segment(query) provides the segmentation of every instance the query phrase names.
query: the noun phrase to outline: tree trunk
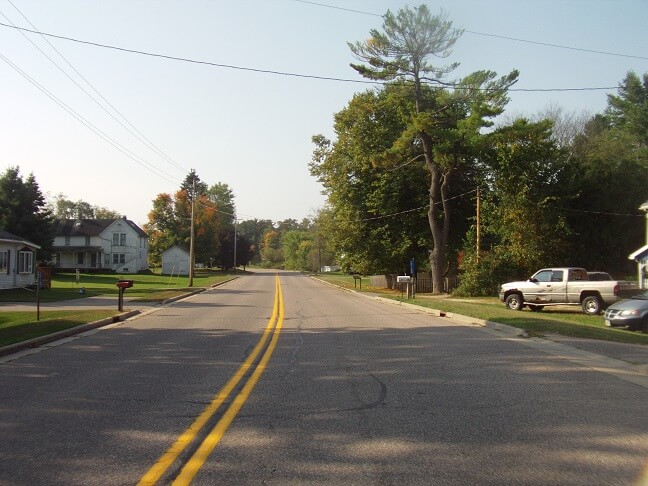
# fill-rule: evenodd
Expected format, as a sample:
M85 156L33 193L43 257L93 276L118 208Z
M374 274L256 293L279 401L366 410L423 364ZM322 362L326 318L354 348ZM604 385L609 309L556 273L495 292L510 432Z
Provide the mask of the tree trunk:
M432 149L432 139L426 134L421 132L420 137L422 142L426 165L430 173L429 201L428 220L432 236L433 243L433 247L430 253L429 260L431 269L432 285L432 289L433 293L443 293L443 278L445 273L446 259L446 250L449 227L449 216L446 198L447 184L446 176L440 170L434 160ZM438 203L442 204L442 218L439 217L439 208Z

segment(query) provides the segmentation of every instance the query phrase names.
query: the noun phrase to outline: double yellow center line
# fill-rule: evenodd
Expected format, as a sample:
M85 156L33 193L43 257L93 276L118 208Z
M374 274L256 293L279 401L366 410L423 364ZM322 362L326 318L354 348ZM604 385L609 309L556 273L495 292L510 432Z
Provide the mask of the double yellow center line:
M181 470L179 474L172 484L180 486L189 484L217 445L240 410L247 400L264 371L276 347L283 323L284 313L283 296L279 276L275 277L275 295L272 315L266 327L263 335L249 356L223 388L217 394L206 408L148 472L143 476L138 485L154 485L167 471L178 458L181 453L194 441L199 433L232 393L241 381L250 371L262 351L264 353L243 387L222 416ZM270 343L266 345L270 338Z

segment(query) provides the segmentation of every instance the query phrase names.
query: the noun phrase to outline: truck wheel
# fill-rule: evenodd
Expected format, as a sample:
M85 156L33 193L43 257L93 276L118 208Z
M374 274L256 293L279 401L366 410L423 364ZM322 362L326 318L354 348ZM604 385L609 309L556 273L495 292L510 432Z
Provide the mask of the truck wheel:
M509 295L506 299L506 305L509 309L517 311L521 310L524 306L523 302L522 295L518 293L514 293Z
M584 313L590 315L599 315L602 310L602 304L600 299L596 296L588 296L583 299L582 304L582 308Z

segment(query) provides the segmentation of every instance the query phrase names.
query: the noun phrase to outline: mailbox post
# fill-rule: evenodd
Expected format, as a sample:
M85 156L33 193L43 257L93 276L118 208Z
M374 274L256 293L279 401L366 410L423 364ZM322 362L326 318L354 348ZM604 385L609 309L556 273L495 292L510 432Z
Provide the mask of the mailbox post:
M397 276L397 283L399 283L401 288L401 296L403 299L403 290L404 286L407 286L407 294L408 300L411 296L411 286L412 278L406 275L400 276L401 275Z
M130 288L133 287L133 280L118 280L116 284L119 290L118 303L118 309L121 313L123 310L123 299L124 293L126 288Z

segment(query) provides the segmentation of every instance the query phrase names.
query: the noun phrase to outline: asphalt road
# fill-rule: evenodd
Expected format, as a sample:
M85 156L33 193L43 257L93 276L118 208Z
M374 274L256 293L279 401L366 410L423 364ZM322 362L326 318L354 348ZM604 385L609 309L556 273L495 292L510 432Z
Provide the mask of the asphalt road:
M513 339L405 307L394 306L328 286L297 273L281 272L278 285L274 272L260 272L127 321L18 356L0 365L0 485L135 485L153 471L161 476L157 484L169 484L193 468L192 484L307 484L311 485L490 484L644 484L648 470L648 389L641 380L629 380Z

